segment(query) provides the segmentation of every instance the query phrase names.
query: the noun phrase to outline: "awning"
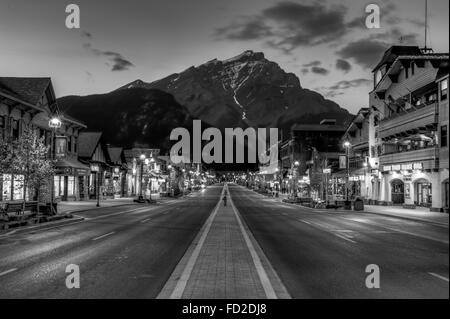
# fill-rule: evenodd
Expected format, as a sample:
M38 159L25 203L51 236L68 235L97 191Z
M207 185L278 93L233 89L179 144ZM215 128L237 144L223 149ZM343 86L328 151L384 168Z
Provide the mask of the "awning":
M75 159L70 159L66 158L68 159L58 159L55 164L56 170L56 174L63 175L89 175L90 171L90 170L89 166L83 164L77 160Z

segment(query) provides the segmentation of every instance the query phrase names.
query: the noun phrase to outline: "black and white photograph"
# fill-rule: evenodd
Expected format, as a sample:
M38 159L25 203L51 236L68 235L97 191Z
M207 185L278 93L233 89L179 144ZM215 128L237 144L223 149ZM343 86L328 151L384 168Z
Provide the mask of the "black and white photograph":
M0 0L0 300L5 300L145 299L155 307L164 303L167 318L285 318L279 310L305 300L449 300L449 0L185 0Z

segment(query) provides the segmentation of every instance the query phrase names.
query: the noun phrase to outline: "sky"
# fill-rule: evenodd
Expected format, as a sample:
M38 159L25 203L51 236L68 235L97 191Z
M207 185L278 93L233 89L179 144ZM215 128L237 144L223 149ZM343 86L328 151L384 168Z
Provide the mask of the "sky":
M108 92L137 79L150 82L201 64L213 59L227 59L248 50L264 53L267 59L278 63L285 71L294 73L298 76L303 87L317 91L353 113L368 105L368 94L373 85L371 71L387 47L396 44L424 45L425 0L391 0L377 1L343 0L314 1L302 0L281 1L269 0L126 0L74 0L70 2L62 0L0 0L0 76L35 77L51 77L57 96L97 94ZM429 0L428 46L436 52L449 52L449 0ZM369 3L380 5L381 24L379 29L368 29L365 25L366 16L365 9ZM65 23L67 15L65 8L71 3L79 5L81 21L80 29L67 29Z

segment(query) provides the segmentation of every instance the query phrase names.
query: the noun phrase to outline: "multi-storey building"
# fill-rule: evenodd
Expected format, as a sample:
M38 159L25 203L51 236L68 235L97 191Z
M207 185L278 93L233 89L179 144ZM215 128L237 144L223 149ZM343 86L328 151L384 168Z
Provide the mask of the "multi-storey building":
M45 143L50 147L49 157L54 157L56 161L56 174L54 178L54 200L69 200L79 198L78 177L88 174L87 167L77 160L78 151L77 140L80 131L87 127L78 120L60 114L57 103L52 83L50 78L22 78L0 77L0 139L18 139L26 128L35 129L40 137L44 138ZM0 201L6 201L23 200L24 193L29 200L35 199L32 190L23 191L23 176L11 174L10 172L0 172ZM50 119L56 117L59 121L60 127L53 132L49 125Z
M424 52L417 47L395 46L387 50L379 64L374 68L374 89L370 94L370 104L372 111L370 120L373 124L373 136L369 133L371 162L379 164L379 172L372 177L372 182L378 184L371 198L386 204L404 205L408 207L421 206L429 207L432 211L441 211L448 206L448 79L449 55Z
M347 141L347 147L349 147L348 154L349 157L348 162L349 168L347 172L341 172L341 175L348 175L348 185L350 198L353 199L359 197L366 199L372 198L374 188L371 182L371 178L372 172L378 169L377 164L370 160L371 156L369 143L370 139L369 137L371 129L371 112L369 108L362 108L357 113L348 127L342 139L340 144L344 152L347 152L344 145Z

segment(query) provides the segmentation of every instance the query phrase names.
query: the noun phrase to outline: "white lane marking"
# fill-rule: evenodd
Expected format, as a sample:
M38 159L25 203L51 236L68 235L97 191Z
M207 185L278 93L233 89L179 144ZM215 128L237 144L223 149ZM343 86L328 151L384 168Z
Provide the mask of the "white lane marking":
M244 227L240 217L231 197L231 195L228 190L228 186L226 185L227 190L229 199L235 215L239 225L240 229L251 255L256 269L259 277L267 298L270 299L278 299L271 282L254 247Z
M447 278L443 276L439 275L435 273L429 272L428 274L444 281L449 282L449 278Z
M150 220L151 220L149 217L148 219L142 220L141 223L145 223Z
M382 224L370 222L356 218L345 218L345 219L353 221L360 223L383 228L391 231L409 235L415 237L422 238L442 243L449 245L449 241L447 240L443 240L436 238L411 232L405 231L398 229L382 225Z
M16 268L12 268L14 269L10 269L6 271L0 273L0 277L13 272L19 270Z
M357 242L348 237L344 235L339 233L339 232L344 233L353 233L353 231L347 230L334 230L336 231L331 230L327 230L315 223L309 222L305 220L299 219L297 220L300 222L302 222L306 224L318 229L332 234L336 236L337 237L352 243L356 244Z
M180 277L171 295L170 294L170 299L181 299L182 297L188 281L189 280L196 262L212 225L214 219L215 219L223 197L225 189L225 187L223 187L219 200L214 209L213 212L208 218L204 225L204 229L202 234Z
M107 237L115 233L116 232L112 232L105 234L98 237L91 239L94 241Z
M356 242L349 238L343 235L336 233L334 233L334 235L349 242L356 244Z

